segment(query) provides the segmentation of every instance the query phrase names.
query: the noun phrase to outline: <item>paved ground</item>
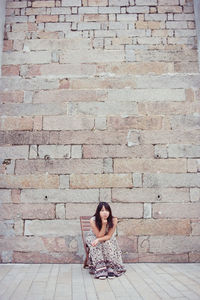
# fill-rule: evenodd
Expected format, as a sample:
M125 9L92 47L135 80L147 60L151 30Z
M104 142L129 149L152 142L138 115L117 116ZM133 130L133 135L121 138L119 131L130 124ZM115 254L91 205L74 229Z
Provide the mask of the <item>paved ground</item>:
M95 279L88 273L88 269L83 269L81 264L0 264L0 299L3 300L60 300L121 300L137 300L144 299L148 300L165 299L180 299L200 300L200 263L134 263L130 264L125 264L127 272L119 278L100 280Z

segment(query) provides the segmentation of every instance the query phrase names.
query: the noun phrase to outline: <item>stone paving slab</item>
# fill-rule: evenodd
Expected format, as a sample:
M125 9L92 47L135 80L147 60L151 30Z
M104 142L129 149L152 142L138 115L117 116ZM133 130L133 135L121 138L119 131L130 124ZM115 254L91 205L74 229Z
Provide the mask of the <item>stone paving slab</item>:
M81 264L8 264L0 264L0 300L94 300L152 300L163 299L167 300L176 299L180 300L184 299L195 300L200 300L200 263L133 263L125 264L127 271L125 274L118 278L102 280L95 279Z

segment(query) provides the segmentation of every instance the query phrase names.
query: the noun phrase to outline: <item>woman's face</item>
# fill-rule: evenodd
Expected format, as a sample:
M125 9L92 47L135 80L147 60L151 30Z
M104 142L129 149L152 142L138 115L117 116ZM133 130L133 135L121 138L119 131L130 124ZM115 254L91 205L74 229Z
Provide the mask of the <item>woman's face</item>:
M107 219L108 218L110 213L108 212L110 211L106 210L104 206L103 206L100 212L100 217L104 219Z

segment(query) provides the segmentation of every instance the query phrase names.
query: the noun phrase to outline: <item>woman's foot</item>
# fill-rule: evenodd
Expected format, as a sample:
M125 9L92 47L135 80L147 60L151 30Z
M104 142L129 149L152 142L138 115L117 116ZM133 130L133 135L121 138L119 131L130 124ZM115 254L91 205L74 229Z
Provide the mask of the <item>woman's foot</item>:
M113 279L115 276L116 275L112 272L108 272L108 277L109 279Z
M106 276L102 276L98 277L98 279L103 280L107 278Z

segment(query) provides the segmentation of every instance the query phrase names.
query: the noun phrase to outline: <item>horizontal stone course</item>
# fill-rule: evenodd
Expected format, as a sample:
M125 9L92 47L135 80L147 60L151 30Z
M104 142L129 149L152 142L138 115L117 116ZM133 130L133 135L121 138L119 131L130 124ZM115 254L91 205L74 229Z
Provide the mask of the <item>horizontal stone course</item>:
M97 189L90 189L92 190L84 189L56 189L50 188L52 189L47 189L43 188L43 189L38 188L37 190L33 189L22 189L21 194L21 203L75 203L96 203L98 202L99 194L99 190Z
M67 236L75 236L80 233L80 221L78 220L44 220L46 221L40 220L26 220L25 223L25 231L24 235L27 236L33 235L40 236L52 237Z
M16 52L10 53L3 53L3 62L5 65L22 64L39 64L50 63L51 61L51 53L47 51L40 51L35 52L34 51L27 53L20 52L14 53Z
M87 90L76 90L62 89L58 89L60 90L55 90L41 91L35 94L33 98L33 102L36 103L45 103L54 102L59 103L71 101L69 102L82 102L97 101L101 101L106 100L107 96L107 92L102 90L103 91Z
M41 159L17 160L16 163L15 173L18 175L19 174L40 174L44 173L53 174L69 174L73 173L77 174L84 173L102 173L103 169L103 163L102 159L64 159L66 158L60 159L48 159L48 157L45 161L45 159Z
M151 236L166 235L187 235L191 233L191 229L190 222L188 219L184 220L169 220L167 219L157 220L151 219L153 220L125 220L119 223L118 228L119 233L120 231L120 235L126 235L130 236L135 235L146 235Z
M12 104L4 104L0 105L0 108L3 114L9 116L32 116L49 115L56 114L58 115L63 114L67 114L67 105L66 103L62 103L62 104L58 106L57 104L51 103L47 104L41 103L31 104L33 103L14 103Z
M140 145L133 147L129 147L126 145L83 145L83 157L86 158L91 158L116 157L144 157L149 158L153 157L154 153L154 150L152 145Z
M34 131L33 132L27 131L9 131L5 132L0 130L0 143L3 144L24 145L41 144L39 145L57 144L61 145L66 144L73 144L77 145L77 140L79 144L110 144L119 145L126 144L127 140L128 130L121 130L120 132L109 130L111 131L105 131L98 130L90 131L86 130L82 131L50 131Z
M187 171L186 164L186 160L184 159L176 159L176 161L173 160L175 159L147 159L139 158L137 159L117 158L115 159L114 160L114 172L117 173L123 172L124 173L134 172L149 173L161 173L184 173Z
M30 203L26 204L22 203L24 204L4 204L2 205L2 209L0 215L1 219L13 219L17 218L26 219L54 219L55 217L55 212L54 205L52 204L40 204Z
M180 89L151 89L151 90L147 88L148 89L137 89L131 90L133 89L116 90L112 90L108 92L108 100L115 100L113 99L120 100L124 100L124 99L132 101L140 102L141 101L184 101L185 99L185 91Z
M200 174L197 174L187 173L185 174L144 174L144 187L178 187L200 187Z
M56 116L58 117L52 116L47 116L43 118L43 129L46 130L89 130L93 129L94 125L94 118L90 117L91 118L83 117L82 118L67 116Z
M200 209L199 211L200 205L200 203L155 203L157 204L153 204L153 214L154 218L177 218L181 219L192 218L199 218L200 214Z
M160 187L156 188L147 188L143 187L141 188L113 188L112 191L112 202L120 202L124 203L131 202L150 203L148 202L156 203L154 202L169 203L173 202L177 203L186 202L186 203L190 201L190 197L189 188L164 188ZM197 191L193 191L193 196L194 198L196 194L195 192Z
M130 174L88 174L84 175L80 174L71 174L70 177L70 188L92 188L105 187L103 188L110 187L131 187L133 186L131 176Z
M26 175L17 175L19 176L13 175L0 175L0 187L3 188L52 188L58 188L59 184L59 179L57 175L45 175L41 174L34 175L36 174L32 174L27 177Z
M172 254L179 253L183 253L183 249L184 247L184 252L194 252L198 251L200 243L199 237L197 236L166 236L164 240L161 239L159 235L154 237L150 237L150 251L153 253L167 253Z
M13 146L7 147L9 146L3 146L5 147L0 147L0 157L3 159L27 159L28 157L28 146Z
M59 83L58 79L54 79L48 78L49 79L39 78L26 79L19 77L12 77L14 78L9 77L9 78L4 77L0 79L0 90L3 91L7 90L12 91L19 90L23 91L24 90L28 91L30 90L31 91L43 89L47 90L51 89L55 89L59 87Z

